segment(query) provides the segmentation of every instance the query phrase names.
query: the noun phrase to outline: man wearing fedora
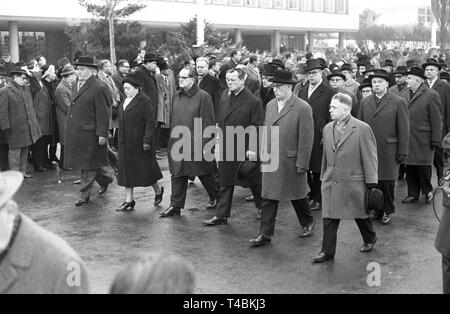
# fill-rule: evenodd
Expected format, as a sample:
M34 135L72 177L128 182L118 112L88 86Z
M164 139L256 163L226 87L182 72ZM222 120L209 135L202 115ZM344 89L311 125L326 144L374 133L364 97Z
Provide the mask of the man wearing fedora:
M270 81L274 74L279 68L277 65L271 63L267 63L263 65L262 78L262 84L260 89L257 93L256 95L260 100L262 102L263 108L263 112L265 112L267 107L268 103L274 99L275 99L275 95L273 89L273 85Z
M345 89L345 85L347 78L341 71L337 70L338 71L333 71L330 75L326 76L331 88L337 93L344 93L348 95L352 98L352 110L351 114L355 117L358 115L359 109L359 104L357 100L356 94Z
M5 132L3 132L0 128L0 171L4 171L9 170L8 152L9 152L8 140L7 140ZM4 65L0 65L0 90L8 83L10 82L10 78L8 74Z
M209 59L205 57L201 57L196 60L196 66L198 77L198 84L200 88L208 93L211 97L213 102L216 120L217 121L219 117L220 109L219 107L221 95L223 91L221 90L220 80L209 73Z
M0 294L85 294L89 292L87 271L82 261L77 254L64 240L39 226L18 210L18 206L12 199L13 195L19 190L23 180L22 174L16 171L0 172L0 286Z
M352 65L347 63L341 67L341 71L344 76L345 76L345 80L344 89L352 94L356 96L358 92L358 88L360 84L354 80L353 76L353 72Z
M266 133L262 145L262 150L270 154L277 153L275 145L278 145L278 154L279 165L274 172L263 171L262 187L262 215L260 233L256 239L249 240L252 246L261 246L270 242L274 232L277 213L280 201L291 201L302 229L299 234L299 238L307 238L313 235L315 224L308 204L307 195L309 188L307 182L307 176L314 139L314 131L312 109L305 101L299 99L292 91L292 86L296 84L290 71L277 71L271 81L274 85L276 99L269 103L266 111L265 120ZM279 137L275 142L271 141L273 128L278 128Z
M450 86L444 81L439 78L439 73L442 69L442 67L436 59L430 58L421 66L425 71L425 75L428 79L424 82L428 87L434 90L439 94L441 101L443 120L442 138L449 133L450 129ZM434 165L436 169L438 179L438 183L444 175L444 153L443 149L439 147L435 149Z
M158 102L158 91L156 77L157 62L157 58L155 54L151 53L147 53L140 67L136 70L135 75L138 79L143 92L149 97L155 107L157 106ZM154 113L157 114L157 112Z
M103 194L107 191L109 184L113 183L113 178L109 176L104 168L108 164L107 159L107 144L108 132L110 121L110 110L109 106L111 102L110 92L107 86L99 79L95 75L98 66L94 62L93 58L84 56L79 58L75 64L78 81L73 87L73 98L70 106L66 123L64 161L64 167L81 169L81 185L78 198L75 205L82 206L89 202L92 188L95 180L100 186L99 195Z
M410 126L409 148L408 157L405 163L407 175L408 195L402 202L408 204L418 202L421 191L425 196L426 203L430 203L433 199L433 188L431 182L431 167L433 163L435 149L440 147L442 138L442 110L441 101L438 93L426 86L425 82L427 79L422 68L416 67L412 67L408 74L407 81L408 87L411 92L411 100L409 104Z
M12 81L0 90L0 127L6 136L9 146L8 158L10 169L23 172L25 179L33 177L27 173L27 162L29 146L35 143L41 138L42 134L38 122L33 102L32 90L29 85L29 77L32 75L26 67L16 66L10 73Z
M322 206L323 226L323 242L320 254L313 258L313 263L321 263L334 259L336 253L337 235L340 220L355 220L362 235L364 244L360 250L363 253L371 252L376 244L377 239L373 224L366 212L365 198L367 189L375 188L378 183L378 167L376 139L369 125L351 116L352 99L344 93L339 93L333 97L330 107L331 118L335 121L326 125L323 132L323 141L324 153L322 163L322 192L323 202Z
M370 78L373 88L373 95L363 100L361 103L358 119L366 123L371 127L376 139L378 159L378 188L384 193L384 203L381 212L375 212L371 214L371 218L375 220L382 219L382 223L386 225L390 224L392 220L392 215L395 211L394 198L395 180L397 179L399 171L399 165L405 162L408 154L409 136L409 116L406 101L400 97L388 92L389 81L390 79L389 74L384 70L379 69Z
M308 176L308 181L311 191L309 196L311 203L311 210L316 211L321 209L321 183L320 179L321 165L323 150L321 142L322 140L322 131L326 124L330 122L329 107L332 97L337 93L323 81L323 71L325 68L322 62L318 59L311 59L307 61L307 66L306 71L309 77L309 84L307 89L304 89L299 92L299 98L307 102L312 107L314 124L314 143L311 155Z

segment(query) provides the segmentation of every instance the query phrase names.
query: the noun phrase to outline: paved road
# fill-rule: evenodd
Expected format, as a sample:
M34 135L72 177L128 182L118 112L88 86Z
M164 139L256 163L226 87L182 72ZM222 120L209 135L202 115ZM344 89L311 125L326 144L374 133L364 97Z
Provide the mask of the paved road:
M288 203L281 204L273 244L259 249L249 248L247 240L258 235L259 223L255 218L255 210L252 205L244 202L249 190L238 188L235 193L232 215L229 225L212 228L204 228L200 222L215 215L203 209L208 198L199 181L189 185L187 207L178 218L160 220L158 212L169 205L170 191L170 178L165 160L161 164L165 178L162 183L167 191L162 206L153 208L153 189L137 189L135 196L137 203L135 212L126 214L114 212L123 203L124 190L114 183L104 196L93 195L90 205L80 209L74 206L77 188L71 184L77 177L77 173L54 171L35 175L33 179L26 181L16 197L22 211L44 227L63 237L80 255L88 267L92 293L107 293L115 273L125 264L132 261L141 254L159 251L171 252L189 259L197 270L197 292L206 294L229 293L255 293L259 294L302 293L436 293L442 292L440 256L434 249L434 240L438 225L431 207L422 200L419 204L406 206L400 204L406 192L406 182L398 182L396 193L397 214L391 226L376 225L379 240L375 250L367 255L359 253L362 240L356 225L353 221L343 222L339 230L337 255L335 262L319 265L311 265L311 258L320 251L322 235L321 216L320 212L314 214L318 224L316 235L312 239L302 240L297 237L299 226L293 210ZM367 265L376 261L381 267L381 287L369 287L366 280L368 276Z

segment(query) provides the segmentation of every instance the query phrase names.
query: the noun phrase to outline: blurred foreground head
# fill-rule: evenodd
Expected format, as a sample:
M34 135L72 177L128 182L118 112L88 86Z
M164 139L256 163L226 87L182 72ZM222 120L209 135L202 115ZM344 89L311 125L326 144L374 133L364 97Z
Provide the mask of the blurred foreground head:
M193 266L187 260L173 255L165 254L153 254L148 256L144 257L122 269L115 277L110 290L110 294L192 294L195 287L195 276Z

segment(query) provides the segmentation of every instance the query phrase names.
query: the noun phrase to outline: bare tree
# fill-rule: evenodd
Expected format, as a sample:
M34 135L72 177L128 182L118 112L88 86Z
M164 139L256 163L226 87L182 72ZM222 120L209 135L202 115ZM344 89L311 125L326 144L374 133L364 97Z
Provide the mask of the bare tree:
M96 1L99 3L93 3L86 0L79 0L80 5L86 8L89 13L91 13L98 18L107 19L109 26L110 48L110 56L111 62L114 66L116 62L115 41L115 31L114 24L118 18L123 18L129 16L142 9L147 5L141 4L139 0L134 1L124 0L104 0Z
M440 28L440 36L441 48L441 52L444 53L446 46L446 41L448 30L450 23L450 0L431 0L431 4L433 13Z

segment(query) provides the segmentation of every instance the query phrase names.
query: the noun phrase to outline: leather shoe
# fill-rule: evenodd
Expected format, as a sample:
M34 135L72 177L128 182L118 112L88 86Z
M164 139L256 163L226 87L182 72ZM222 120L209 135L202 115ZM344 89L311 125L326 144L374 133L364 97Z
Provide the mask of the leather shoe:
M434 196L433 192L429 192L425 197L425 200L427 204L429 204L433 201L434 197Z
M390 215L385 214L382 219L382 224L384 225L388 225L392 223L392 216Z
M417 202L418 200L417 198L413 197L408 197L403 200L402 201L403 204L412 204Z
M264 235L260 234L256 239L252 239L249 241L251 246L254 247L258 247L266 245L271 243L271 237L268 237Z
M23 175L24 179L31 179L34 177L30 174L24 173Z
M90 199L88 198L81 198L77 200L75 204L78 208L79 207L83 206L89 203Z
M36 167L35 172L39 173L40 172L47 172L47 168L41 167L38 168L37 169Z
M359 250L363 253L368 253L372 251L377 241L377 240L376 236L372 243L366 244L364 244L362 248Z
M308 238L313 236L314 235L315 223L314 221L308 225L304 227L303 228L301 232L299 233L299 237L302 238Z
M157 206L161 204L163 200L164 191L164 187L161 187L161 192L160 194L155 196L154 205L155 206Z
M215 217L209 220L204 221L203 224L206 226L211 226L226 225L228 223L228 219L226 218L221 218Z
M81 180L75 180L74 182L73 180L73 185L80 185L81 184Z
M216 209L217 207L217 200L212 200L214 201L210 201L206 207L207 211L208 210Z
M179 208L174 207L170 207L164 211L160 213L160 218L166 218L176 216L180 216L181 214L181 209Z
M312 259L313 263L323 263L334 259L334 256L321 252L321 253Z
M128 212L133 211L136 204L136 203L134 200L130 202L125 202L115 211L120 212Z
M262 211L263 210L259 209L258 208L256 218L257 220L261 220L262 218Z
M108 182L105 186L101 186L100 190L98 192L99 195L102 195L106 193L110 184L114 181L113 180L112 178L109 183Z
M310 209L312 211L317 211L321 210L321 204L317 202L314 201L311 206Z

